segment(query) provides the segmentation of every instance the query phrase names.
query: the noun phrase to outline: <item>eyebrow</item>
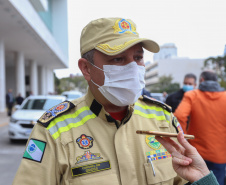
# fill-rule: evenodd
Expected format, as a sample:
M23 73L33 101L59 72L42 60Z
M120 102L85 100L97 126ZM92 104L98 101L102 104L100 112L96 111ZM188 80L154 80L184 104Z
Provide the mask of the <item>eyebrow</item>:
M144 52L143 48L142 50L136 51L136 53L138 53L143 54Z
M144 52L143 48L142 50L135 51L135 53L141 54L145 53ZM121 53L118 55L123 54L127 51L125 51Z

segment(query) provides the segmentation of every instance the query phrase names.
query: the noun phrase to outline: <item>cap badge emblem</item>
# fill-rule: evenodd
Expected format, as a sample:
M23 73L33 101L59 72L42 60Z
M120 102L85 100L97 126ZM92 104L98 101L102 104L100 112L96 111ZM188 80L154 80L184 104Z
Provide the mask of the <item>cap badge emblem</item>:
M129 33L137 35L136 29L134 25L132 23L125 19L118 19L115 23L114 27L113 25L114 31L114 33L118 33L121 34L125 33Z

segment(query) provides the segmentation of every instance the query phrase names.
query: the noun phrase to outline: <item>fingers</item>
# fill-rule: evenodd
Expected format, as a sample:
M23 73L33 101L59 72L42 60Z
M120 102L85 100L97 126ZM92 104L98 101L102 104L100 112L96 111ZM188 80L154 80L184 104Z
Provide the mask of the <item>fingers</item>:
M155 136L155 139L159 141L166 149L168 152L172 153L174 150L173 146L168 142L166 140L159 136Z
M174 162L179 165L190 165L188 164L192 163L192 159L188 157L185 156L177 151L175 151L171 153L173 159L173 163Z
M173 140L170 138L164 138L179 152L180 153L184 153L185 149Z
M173 164L176 164L182 166L186 166L188 165L193 161L189 158L187 158L183 159L185 158L180 158L172 156Z
M177 138L179 142L185 149L186 150L189 152L191 151L195 152L192 150L196 149L191 145L190 145L188 141L185 139L182 131L180 131L177 137Z
M167 138L163 138L159 136L154 137L164 146L169 153L171 153L173 159L175 160L176 164L183 165L187 165L191 163L192 161L192 159L185 156L184 157L184 153L185 149L181 146L172 140L173 139Z
M185 150L184 149L176 143L176 142L169 138L165 137L163 138L159 136L156 136L156 138L167 150L168 151L171 153L175 151L175 149L181 153Z

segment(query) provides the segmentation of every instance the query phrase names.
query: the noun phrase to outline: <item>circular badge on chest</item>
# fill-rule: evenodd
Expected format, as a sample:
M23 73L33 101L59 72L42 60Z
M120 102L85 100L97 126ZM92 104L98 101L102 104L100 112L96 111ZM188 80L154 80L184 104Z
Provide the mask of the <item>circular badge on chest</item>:
M80 148L84 149L88 149L92 147L93 145L93 138L91 136L87 136L84 134L82 134L78 139L77 137L76 142Z
M151 148L155 150L159 149L161 146L161 144L156 140L154 135L146 135L145 140L147 145Z

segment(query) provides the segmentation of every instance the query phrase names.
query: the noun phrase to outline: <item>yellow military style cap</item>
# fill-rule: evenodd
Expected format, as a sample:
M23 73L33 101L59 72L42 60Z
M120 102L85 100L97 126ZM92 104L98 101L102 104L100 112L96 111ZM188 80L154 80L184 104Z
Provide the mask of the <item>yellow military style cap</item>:
M136 30L136 26L134 22L130 19L116 18L99 18L101 19L94 20L87 24L82 31L80 39L80 48L81 56L87 52L93 49L99 50L101 52L107 55L111 56L119 54L131 47L139 43L142 43L142 46L147 50L156 53L159 51L159 45L155 42L149 39L143 38L139 38L139 35Z

